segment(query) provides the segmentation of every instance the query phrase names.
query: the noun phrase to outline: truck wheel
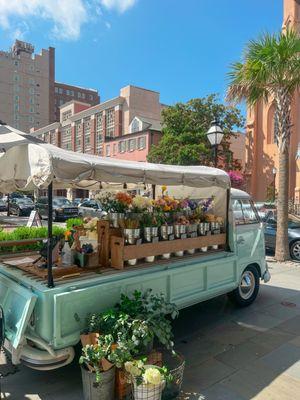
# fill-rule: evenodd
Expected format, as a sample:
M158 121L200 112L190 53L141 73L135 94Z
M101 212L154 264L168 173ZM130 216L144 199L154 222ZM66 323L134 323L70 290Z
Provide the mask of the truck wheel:
M259 273L256 267L252 265L250 265L243 271L239 285L235 290L228 294L230 299L234 301L238 306L243 307L250 306L256 298L259 290L260 280Z

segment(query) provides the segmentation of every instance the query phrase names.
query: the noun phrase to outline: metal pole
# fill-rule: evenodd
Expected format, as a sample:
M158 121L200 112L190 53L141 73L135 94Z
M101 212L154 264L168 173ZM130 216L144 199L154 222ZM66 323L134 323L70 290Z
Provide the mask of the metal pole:
M276 195L276 174L274 174L274 180L273 195L273 200L275 203Z
M10 214L10 195L8 192L7 199L7 215L9 218Z
M216 169L218 165L218 145L215 145L214 148L214 165Z
M48 230L47 251L47 260L48 282L48 287L53 289L54 285L52 270L52 243L53 239L52 232L53 202L53 186L52 182L51 182L48 187Z
M153 200L155 200L156 194L156 185L152 185L152 196Z

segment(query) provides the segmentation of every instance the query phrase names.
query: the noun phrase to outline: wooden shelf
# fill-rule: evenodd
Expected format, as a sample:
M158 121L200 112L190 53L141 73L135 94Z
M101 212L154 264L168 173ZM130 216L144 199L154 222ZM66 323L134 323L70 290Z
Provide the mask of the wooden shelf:
M125 245L124 238L117 236L111 236L110 240L111 246L111 267L118 269L124 269L124 261L132 259L140 259L151 256L158 256L167 253L171 253L216 245L222 246L226 244L226 234L217 234L215 235L202 236L194 238L178 239L167 241L162 241L154 243L146 243L138 245Z

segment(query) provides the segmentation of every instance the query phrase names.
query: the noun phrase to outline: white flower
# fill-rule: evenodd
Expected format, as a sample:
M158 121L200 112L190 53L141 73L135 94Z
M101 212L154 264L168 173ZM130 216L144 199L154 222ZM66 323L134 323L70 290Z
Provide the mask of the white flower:
M157 385L161 384L162 380L162 376L160 372L157 368L147 368L143 376L144 382L150 384Z
M134 197L132 201L132 205L138 209L141 210L149 209L152 205L152 201L150 198L138 195L139 196Z
M141 374L141 370L135 362L127 361L129 362L125 362L124 366L126 371L132 375L133 376L140 376Z

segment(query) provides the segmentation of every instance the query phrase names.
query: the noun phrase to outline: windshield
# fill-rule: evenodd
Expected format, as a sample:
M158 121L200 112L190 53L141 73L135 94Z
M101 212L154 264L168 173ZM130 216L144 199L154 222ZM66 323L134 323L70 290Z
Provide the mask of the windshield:
M295 219L291 218L289 218L288 223L288 229L300 229L300 219L299 221ZM272 217L267 220L267 224L275 226L277 225L277 219L273 217Z
M56 206L63 206L68 205L66 206L71 206L72 204L68 199L64 198L56 198L54 199L53 200L53 204Z
M29 198L24 198L20 199L19 198L15 199L15 200L17 204L21 204L32 205L33 203L33 201Z

